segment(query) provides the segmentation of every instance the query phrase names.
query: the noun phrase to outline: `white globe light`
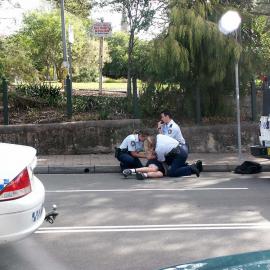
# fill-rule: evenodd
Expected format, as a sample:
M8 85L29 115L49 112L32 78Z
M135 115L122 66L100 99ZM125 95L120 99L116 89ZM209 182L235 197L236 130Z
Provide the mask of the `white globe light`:
M219 21L218 25L219 29L222 33L226 35L231 33L237 30L241 23L241 18L237 11L227 11L221 18Z

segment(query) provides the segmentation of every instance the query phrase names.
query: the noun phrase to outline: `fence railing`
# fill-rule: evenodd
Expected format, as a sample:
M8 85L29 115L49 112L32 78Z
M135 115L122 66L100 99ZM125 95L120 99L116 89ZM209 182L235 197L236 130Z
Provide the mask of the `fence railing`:
M4 125L8 125L9 123L9 116L8 99L8 83L6 79L4 77L2 80L2 108L4 121Z

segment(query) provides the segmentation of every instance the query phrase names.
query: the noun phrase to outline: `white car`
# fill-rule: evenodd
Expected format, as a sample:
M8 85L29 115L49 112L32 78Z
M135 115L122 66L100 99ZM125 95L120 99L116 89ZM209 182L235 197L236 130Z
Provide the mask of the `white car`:
M36 151L34 148L27 146L4 143L0 143L0 244L21 239L32 233L40 227L44 220L45 216L44 202L45 196L45 190L41 181L32 173L37 163Z

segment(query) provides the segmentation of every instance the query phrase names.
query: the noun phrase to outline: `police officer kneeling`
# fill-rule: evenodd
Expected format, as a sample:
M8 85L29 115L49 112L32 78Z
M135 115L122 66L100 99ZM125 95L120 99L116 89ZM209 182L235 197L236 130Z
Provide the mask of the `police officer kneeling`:
M140 131L136 133L128 135L123 141L119 147L115 149L115 156L120 162L121 171L131 168L138 168L143 167L143 166L139 158L146 158L146 153L142 151L144 151L144 142L147 137L149 134L145 131Z
M162 134L157 134L159 135L147 137L147 141L148 147L154 150L158 161L165 163L171 167L167 170L167 175L171 177L175 177L186 176L194 174L199 177L202 170L202 163L199 159L195 164L187 165L186 162L188 154L188 149L186 144L182 144L173 138Z

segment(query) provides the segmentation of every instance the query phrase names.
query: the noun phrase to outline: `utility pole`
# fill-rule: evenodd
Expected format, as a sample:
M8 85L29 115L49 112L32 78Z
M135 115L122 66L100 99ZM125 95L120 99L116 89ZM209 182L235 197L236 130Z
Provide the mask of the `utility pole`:
M66 37L65 23L64 4L64 0L60 0L61 2L61 22L62 34L63 54L62 72L63 78L63 85L65 92L67 96L67 114L68 118L71 118L72 116L72 82L69 75L69 64L67 60L67 56Z

